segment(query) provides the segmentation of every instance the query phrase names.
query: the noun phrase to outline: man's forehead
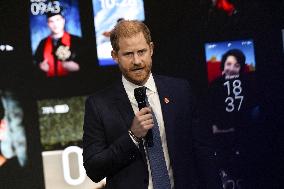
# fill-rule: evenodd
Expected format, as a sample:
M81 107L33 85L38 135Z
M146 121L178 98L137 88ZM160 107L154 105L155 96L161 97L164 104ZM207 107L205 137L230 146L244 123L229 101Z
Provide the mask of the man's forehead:
M48 18L48 21L54 20L60 18L64 19L64 17L62 15L58 14L55 15Z
M140 33L127 37L120 37L118 41L119 46L122 45L143 45L147 44L147 42L143 34L141 33Z
M143 34L143 32L138 32L140 33L136 33L130 34L132 33L128 34L127 33L123 35L122 34L119 38L119 42L120 40L124 40L139 39L137 38L141 39L145 39L146 40Z

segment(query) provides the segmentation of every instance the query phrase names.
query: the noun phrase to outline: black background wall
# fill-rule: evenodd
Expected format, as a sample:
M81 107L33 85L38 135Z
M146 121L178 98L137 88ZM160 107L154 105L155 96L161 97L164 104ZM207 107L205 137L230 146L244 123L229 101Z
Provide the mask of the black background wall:
M256 181L266 184L270 183L270 188L279 188L283 173L283 133L284 80L283 79L284 59L281 29L284 28L284 1L255 1L235 0L239 11L231 17L219 15L210 10L210 0L198 0L158 1L144 0L146 19L145 23L150 27L155 47L153 61L153 72L173 76L185 78L190 81L200 104L207 87L207 78L204 48L204 43L208 42L244 39L248 38L253 39L255 43L257 84L259 91L263 120L255 134L257 145L255 162L257 169L253 173ZM96 91L120 77L117 67L107 67L101 68L97 66L93 20L92 4L90 0L79 1L83 37L89 53L86 62L90 67L80 77L65 81L43 81L34 77L34 67L31 60L29 25L29 1L13 0L13 1L0 1L0 42L14 45L16 51L10 52L0 52L0 82L1 88L11 88L31 97L35 100L45 98L51 98L65 96L87 95Z

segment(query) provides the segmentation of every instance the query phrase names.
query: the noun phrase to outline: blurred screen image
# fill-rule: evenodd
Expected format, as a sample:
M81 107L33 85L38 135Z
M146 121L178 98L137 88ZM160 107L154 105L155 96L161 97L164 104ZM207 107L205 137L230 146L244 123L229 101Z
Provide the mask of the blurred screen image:
M76 97L55 99L43 100L38 101L39 121L41 137L41 141L43 150L42 154L44 170L45 184L46 189L67 189L71 188L84 189L97 189L102 187L104 182L94 183L87 177L83 166L82 151L83 120L84 110L84 105L86 97L82 96Z
M46 0L40 0L38 1L30 0L30 27L31 47L33 55L33 61L36 68L41 74L49 78L52 77L61 77L70 75L79 71L82 63L82 36L78 2L77 0L54 0L50 1Z
M210 83L218 77L222 75L221 60L223 55L228 51L234 49L240 50L245 56L245 62L244 71L247 72L254 72L255 70L256 65L255 61L254 44L253 40L247 39L249 40L228 41L224 42L220 42L206 43L205 46L205 51L207 67L207 74L209 83Z
M94 20L95 31L96 35L97 53L99 64L100 66L115 65L115 63L112 59L111 54L112 47L110 41L110 34L111 30L115 25L119 21L124 19L129 20L138 20L142 21L145 19L144 10L144 5L143 0L92 0L93 4Z
M41 142L44 150L60 150L72 145L81 146L82 135L83 131L83 121L84 105L85 97L72 97L74 98L60 99L42 100L38 102L39 112L40 117L39 119L41 138Z
M19 101L16 99L15 95L10 92L6 91L1 91L0 112L0 148L1 146L0 153L0 170L1 172L1 167L5 167L13 161L18 168L25 167L27 163L28 159L27 154L27 140L25 130L23 123L23 119L24 113Z
M41 172L42 168L41 163L39 140L38 142L39 133L32 120L36 115L33 110L33 106L34 101L21 95L13 90L1 88L0 91L0 178L1 188L27 188L32 187L37 188L41 188L43 184L43 178ZM27 104L29 104L29 111L27 111Z

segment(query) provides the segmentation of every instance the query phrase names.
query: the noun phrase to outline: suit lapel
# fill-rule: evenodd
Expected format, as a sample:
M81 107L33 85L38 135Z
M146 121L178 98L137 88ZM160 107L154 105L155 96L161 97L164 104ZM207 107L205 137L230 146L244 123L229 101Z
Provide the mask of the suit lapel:
M166 128L170 127L172 122L173 116L170 116L173 111L173 103L170 92L167 87L167 84L163 82L159 76L157 76L153 75L159 96L163 117L164 123ZM115 85L114 89L114 104L120 113L122 117L129 129L130 126L132 122L134 115L134 113L130 102L123 86L122 82L120 81Z
M127 129L129 129L131 125L132 121L134 117L134 113L131 105L127 95L124 89L122 82L121 81L115 85L114 96L115 94L114 103L115 107L117 108L124 121L126 124Z
M173 97L166 83L158 76L153 75L157 89L159 96L162 112L164 124L166 135L168 150L170 158L171 160L173 156L173 148L174 140L173 136L174 130L174 113L175 115L174 101Z

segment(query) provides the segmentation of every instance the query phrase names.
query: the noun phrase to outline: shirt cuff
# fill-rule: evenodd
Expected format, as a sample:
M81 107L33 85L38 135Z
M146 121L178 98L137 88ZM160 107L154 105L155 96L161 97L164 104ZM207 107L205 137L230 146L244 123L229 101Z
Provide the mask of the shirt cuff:
M136 146L139 147L139 143L129 134L129 135Z

